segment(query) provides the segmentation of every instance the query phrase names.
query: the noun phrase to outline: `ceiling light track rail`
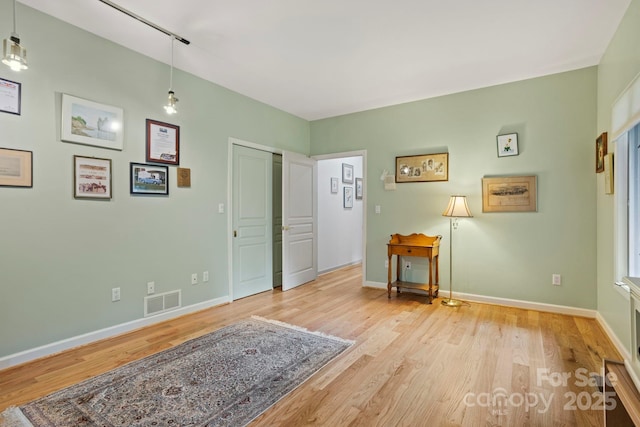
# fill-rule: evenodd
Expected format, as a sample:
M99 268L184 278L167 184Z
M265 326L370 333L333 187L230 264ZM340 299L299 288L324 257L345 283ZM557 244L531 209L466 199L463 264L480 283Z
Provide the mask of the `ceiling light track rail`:
M145 24L167 35L172 37L186 45L190 45L190 41L176 34L157 25L134 13L116 4L109 0L97 0L99 1Z

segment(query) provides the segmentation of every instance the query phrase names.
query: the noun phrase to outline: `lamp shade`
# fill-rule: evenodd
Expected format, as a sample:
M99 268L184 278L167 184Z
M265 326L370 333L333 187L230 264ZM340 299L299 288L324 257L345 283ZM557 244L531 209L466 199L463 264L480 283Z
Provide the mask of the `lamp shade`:
M449 203L446 209L442 215L448 217L473 217L467 205L466 196L457 196L455 195L450 197Z

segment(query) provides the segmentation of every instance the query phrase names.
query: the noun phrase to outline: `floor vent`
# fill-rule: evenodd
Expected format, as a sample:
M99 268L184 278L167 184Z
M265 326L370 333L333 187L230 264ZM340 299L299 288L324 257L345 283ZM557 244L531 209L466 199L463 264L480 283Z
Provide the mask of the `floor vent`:
M160 294L151 295L144 298L144 315L145 317L173 310L181 307L181 289Z

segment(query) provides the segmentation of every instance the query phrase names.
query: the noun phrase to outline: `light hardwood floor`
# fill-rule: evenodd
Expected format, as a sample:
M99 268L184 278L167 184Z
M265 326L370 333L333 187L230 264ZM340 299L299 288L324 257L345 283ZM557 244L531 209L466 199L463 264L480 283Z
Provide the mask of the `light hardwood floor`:
M354 266L323 275L316 281L286 292L275 290L186 316L19 366L0 371L0 411L11 405L18 405L129 362L178 344L254 314L353 340L356 344L255 420L251 426L348 425L363 426L603 426L603 411L589 408L602 402L589 378L590 372L600 373L603 358L620 359L619 355L595 320L477 303L457 308L442 307L438 298L432 305L425 304L425 297L408 294L387 298L386 290L361 288L361 267ZM571 376L560 382L562 374Z

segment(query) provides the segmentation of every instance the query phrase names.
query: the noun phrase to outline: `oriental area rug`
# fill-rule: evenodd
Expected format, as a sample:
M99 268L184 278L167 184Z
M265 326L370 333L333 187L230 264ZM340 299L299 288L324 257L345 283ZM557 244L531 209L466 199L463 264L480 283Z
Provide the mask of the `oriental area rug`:
M349 347L353 342L254 316L203 336L108 372L19 407L8 408L0 417L0 425L7 426L59 427L120 426L241 426L247 424Z

